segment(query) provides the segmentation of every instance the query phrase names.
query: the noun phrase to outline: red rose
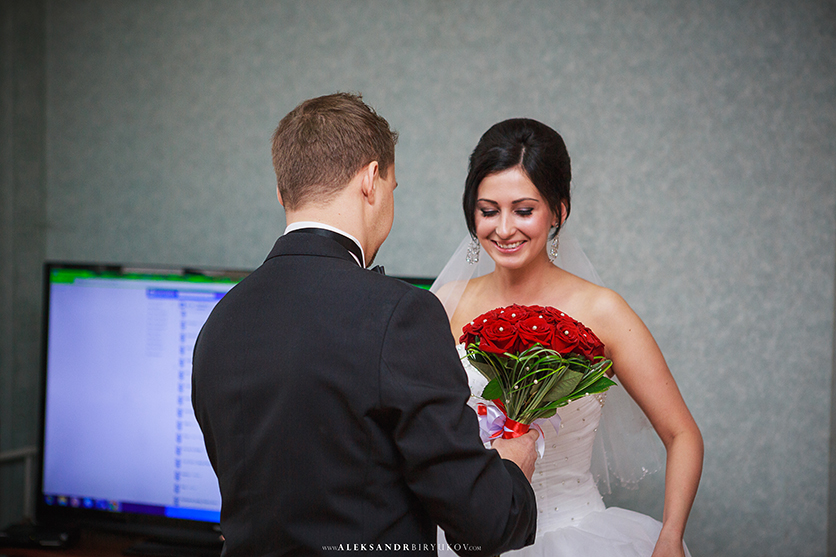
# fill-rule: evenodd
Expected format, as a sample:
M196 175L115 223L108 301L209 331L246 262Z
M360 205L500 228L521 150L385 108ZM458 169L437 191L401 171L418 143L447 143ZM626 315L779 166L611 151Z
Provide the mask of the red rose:
M582 334L582 340L579 346L582 354L588 359L593 362L596 357L604 357L604 345L591 329L590 329L579 322L577 323Z
M595 346L587 353L587 357L589 360L594 362L596 359L605 358L605 347L602 343Z
M504 308L499 308L499 317L506 320L514 322L521 321L531 316L533 312L531 307L515 305L508 306Z
M482 351L498 354L502 354L506 352L517 352L517 347L518 335L517 330L514 324L508 321L501 319L497 319L492 321L488 321L481 330L479 347Z
M554 332L550 348L555 350L565 357L570 353L576 353L581 340L581 333L572 319L563 319L554 324Z
M499 308L495 308L483 314L477 318L486 324L491 321L498 319L502 317L502 312L506 309L501 307Z
M521 350L524 350L537 343L542 345L548 347L552 339L554 331L554 326L540 314L533 314L526 319L517 324L518 333L521 343Z
M553 324L557 324L562 322L571 321L571 318L561 311L553 307L546 307L542 309L542 313L544 317L548 321Z
M547 310L552 308L546 308L539 306L533 305L535 306L527 306L531 313L538 316L543 316L545 320L547 316Z
M472 321L463 327L463 333L459 339L459 343L464 343L466 346L476 341L476 337L480 336L482 329L489 323L497 319L501 315L500 312L505 308L496 308L477 317Z
M467 346L475 341L475 339L479 334L482 328L482 325L477 325L475 321L467 324L463 327L462 334L459 339L459 343L463 343Z

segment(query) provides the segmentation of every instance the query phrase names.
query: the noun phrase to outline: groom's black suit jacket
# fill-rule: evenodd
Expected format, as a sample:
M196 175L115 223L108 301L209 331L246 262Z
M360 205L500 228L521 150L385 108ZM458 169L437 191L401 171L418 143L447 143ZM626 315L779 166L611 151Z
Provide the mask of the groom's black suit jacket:
M532 542L537 522L533 491L518 466L481 447L475 414L466 406L469 389L442 306L429 292L359 267L346 250L334 240L305 233L291 233L280 238L264 263L220 300L201 332L194 351L192 398L210 459L219 479L222 498L221 527L226 539L226 555L336 554L340 549L378 554L435 551L436 523L446 529L449 542L488 556Z

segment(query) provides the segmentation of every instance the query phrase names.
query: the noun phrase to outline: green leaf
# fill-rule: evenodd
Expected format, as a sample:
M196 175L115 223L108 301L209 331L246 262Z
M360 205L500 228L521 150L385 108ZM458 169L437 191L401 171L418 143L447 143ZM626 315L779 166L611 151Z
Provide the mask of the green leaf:
M605 360L591 367L590 370L582 382L578 385L577 390L582 391L588 386L596 382L605 375L606 371L612 366L612 362L608 360Z
M601 377L599 380L583 389L584 390L579 390L579 394L583 395L587 394L591 394L603 392L607 390L611 387L617 385L614 381L606 377Z
M582 381L578 385L576 389L579 392L584 390L590 385L594 383L604 376L604 370L592 370L586 373Z
M567 370L562 377L543 398L543 402L551 402L567 396L573 392L584 377L582 373L571 370Z
M498 374L496 368L489 363L482 361L478 361L471 358L470 362L486 379L491 380L495 380Z
M560 399L553 401L537 410L539 411L556 409L562 407L568 404L572 399L565 397Z
M503 394L501 386L497 379L491 379L488 383L484 389L481 396L488 400L501 399Z
M547 419L553 417L557 412L556 408L546 409L541 409L539 408L532 411L534 416L532 420L539 419Z

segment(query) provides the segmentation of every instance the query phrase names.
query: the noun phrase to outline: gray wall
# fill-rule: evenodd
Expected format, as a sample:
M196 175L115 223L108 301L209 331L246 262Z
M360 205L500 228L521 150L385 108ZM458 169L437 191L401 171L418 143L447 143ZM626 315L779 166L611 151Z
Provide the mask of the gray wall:
M41 268L45 256L47 231L46 212L46 128L45 31L46 21L44 3L1 0L0 5L0 452L33 445L37 440L39 388ZM0 528L19 517L23 508L21 499L25 477L22 460L2 465L0 469Z
M127 1L26 2L3 0L2 265L2 449L36 442L37 388L38 264L42 258L255 267L284 227L270 166L269 137L279 118L305 98L341 90L358 91L400 131L395 225L378 258L391 274L434 276L465 232L459 202L469 152L488 125L510 116L530 116L556 127L566 139L574 165L573 227L605 282L627 299L652 329L706 438L705 473L685 537L694 556L825 556L828 525L836 523L836 511L828 502L830 462L836 242L836 7L829 1L642 0L569 2L529 1ZM608 501L661 516L662 476L657 473L636 492L616 491ZM8 522L20 511L19 496L9 491L19 470L3 470L3 515ZM20 31L28 20L36 34ZM8 43L24 45L10 55Z

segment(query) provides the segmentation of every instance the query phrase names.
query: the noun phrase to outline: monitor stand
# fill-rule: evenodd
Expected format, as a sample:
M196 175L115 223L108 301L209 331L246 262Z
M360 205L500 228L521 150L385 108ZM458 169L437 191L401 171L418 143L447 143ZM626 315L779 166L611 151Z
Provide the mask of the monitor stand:
M80 535L76 528L59 528L28 523L11 525L0 531L0 547L6 546L15 547L49 548L62 549L73 545Z

